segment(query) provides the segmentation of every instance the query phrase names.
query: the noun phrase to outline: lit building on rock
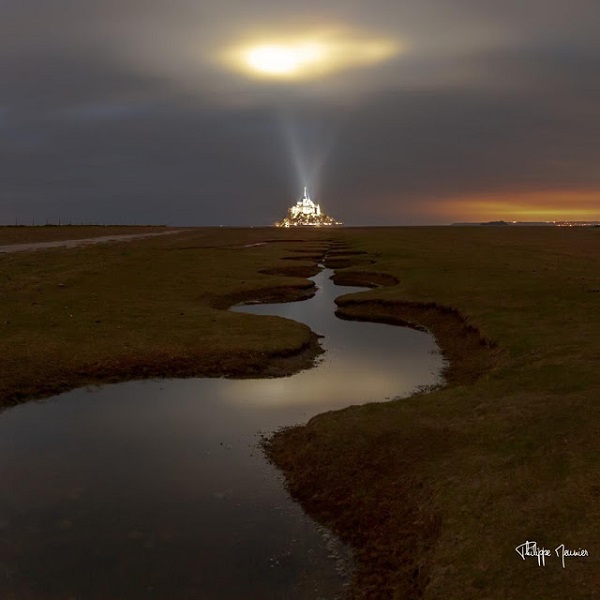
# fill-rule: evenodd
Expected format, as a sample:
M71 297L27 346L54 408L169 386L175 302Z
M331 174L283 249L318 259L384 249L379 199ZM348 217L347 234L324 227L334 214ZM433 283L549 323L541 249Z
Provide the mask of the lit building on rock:
M342 223L337 221L321 212L320 205L313 202L309 196L305 186L303 197L295 205L288 209L288 215L281 221L274 224L277 227L312 226L329 226L342 225Z

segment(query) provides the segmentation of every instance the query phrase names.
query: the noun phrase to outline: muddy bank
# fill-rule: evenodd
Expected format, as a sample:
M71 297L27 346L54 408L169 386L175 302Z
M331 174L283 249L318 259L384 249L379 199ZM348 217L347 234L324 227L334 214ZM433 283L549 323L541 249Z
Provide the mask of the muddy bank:
M109 358L97 363L80 365L73 369L47 370L44 374L44 380L21 385L17 389L0 398L0 406L12 406L24 401L49 397L57 394L88 385L97 385L142 379L204 377L258 378L267 377L283 377L311 367L316 359L323 351L319 343L319 337L307 329L307 340L303 343L284 351L276 353L263 352L218 354L214 353L205 353L200 350L196 353L178 354L157 350L150 350L142 355L128 356L113 359Z
M391 275L385 273L361 271L336 271L332 280L338 285L352 285L363 286L371 288L386 286L392 286L398 284L398 279Z
M294 266L265 269L258 271L262 274L271 275L280 275L303 278L309 278L315 276L320 270L317 264L311 265L294 265Z
M422 330L432 331L448 362L448 366L444 372L444 377L448 385L457 383L466 384L471 383L495 366L499 361L501 352L496 343L482 335L480 331L469 323L467 318L456 309L433 302L426 303L401 300L362 299L342 297L336 300L338 307L336 314L339 318L380 322ZM338 285L360 285L372 288L397 285L398 281L396 277L385 273L362 271L337 271L333 279Z
M500 354L495 343L483 337L475 327L471 326L460 312L450 307L440 306L434 303L414 303L410 302L373 300L369 301L357 301L340 299L337 303L339 307L335 314L341 318L379 322L432 331L448 362L448 366L444 371L444 378L448 384L470 384L496 365Z
M260 289L253 291L247 291L221 296L213 300L210 304L215 309L226 310L237 304L244 303L266 303L291 302L310 298L315 295L316 290L313 282L305 279L285 285ZM300 277L297 273L301 271L308 271L308 267L304 268L300 266L297 270L293 268L287 269L271 269L260 271L266 274L289 275ZM311 272L314 268L309 268ZM318 267L315 267L318 273Z
M441 454L450 450L456 442L451 435L429 435L419 427L400 432L384 410L373 408L369 424L365 424L360 406L316 417L306 425L282 430L265 443L266 455L284 473L289 492L316 521L322 523L353 549L354 567L348 598L355 600L402 598L408 600L421 598L429 579L431 557L439 535L442 517L438 506L418 468L419 457L426 449Z
M462 443L456 433L440 424L421 423L415 415L404 421L394 409L399 402L351 407L345 410L317 416L306 425L284 429L265 442L265 450L269 458L284 472L289 490L311 516L331 529L345 542L353 547L356 567L349 593L351 599L422 598L430 576L432 558L444 517L425 475L424 465L440 458ZM448 362L444 375L446 386L472 383L495 366L500 358L500 351L492 341L488 340L456 309L435 304L340 297L336 315L345 319L373 321L430 330L434 335ZM389 274L363 271L337 271L334 278L335 283L373 287L396 285L397 279ZM344 267L354 260L347 251L344 255ZM369 257L357 256L354 261L367 262ZM327 264L340 263L328 257Z
M107 357L95 362L53 367L50 362L44 366L43 379L22 381L14 388L0 394L0 406L11 406L28 400L44 398L87 385L96 385L149 378L222 377L279 377L286 376L311 367L316 357L323 353L316 334L303 325L305 331L301 341L291 342L285 350L277 352L242 352L234 350L223 353L204 350L200 338L197 351L182 352L175 348L149 348L142 353L138 351L129 355L120 351L118 358ZM314 283L306 279L300 279L290 284L224 295L213 300L210 305L215 309L226 310L236 304L247 302L258 303L290 302L311 298L315 293ZM271 270L275 274L310 276L319 268L315 265L284 268Z

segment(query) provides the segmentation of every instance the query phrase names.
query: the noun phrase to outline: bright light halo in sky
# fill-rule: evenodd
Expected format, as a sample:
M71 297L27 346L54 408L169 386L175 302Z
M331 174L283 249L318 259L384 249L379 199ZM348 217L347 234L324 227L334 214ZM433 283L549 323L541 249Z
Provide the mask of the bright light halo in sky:
M315 34L300 38L257 41L229 49L223 56L227 66L249 77L266 79L301 80L315 79L335 72L351 68L362 67L382 62L397 53L399 48L398 44L388 39L366 39L362 36L348 34L341 35L328 33Z
M323 50L319 44L313 43L289 46L279 45L262 45L248 50L245 57L249 66L258 72L274 76L292 76L304 67L317 62L323 58Z

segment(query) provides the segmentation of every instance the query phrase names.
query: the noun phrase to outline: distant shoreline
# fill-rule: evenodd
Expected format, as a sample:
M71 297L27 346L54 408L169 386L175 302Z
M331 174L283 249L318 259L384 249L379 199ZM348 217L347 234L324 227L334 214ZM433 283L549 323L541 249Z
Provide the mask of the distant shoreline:
M500 221L478 222L460 222L452 223L451 226L530 226L567 227L579 226L588 227L600 227L600 221L534 221L530 222L526 221L510 221L498 220Z

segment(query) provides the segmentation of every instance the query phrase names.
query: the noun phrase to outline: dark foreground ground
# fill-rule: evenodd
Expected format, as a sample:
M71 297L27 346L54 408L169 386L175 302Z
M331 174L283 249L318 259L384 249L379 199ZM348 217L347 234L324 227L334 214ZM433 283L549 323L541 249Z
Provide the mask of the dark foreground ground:
M340 299L340 316L425 325L433 330L451 363L445 388L398 401L367 405L321 415L304 426L283 431L267 444L267 452L285 473L291 491L310 513L333 529L356 549L357 567L351 593L355 598L557 598L596 598L600 587L600 251L600 232L592 228L383 228L308 231L205 229L126 243L0 256L0 403L5 406L89 383L155 376L284 374L308 366L319 350L316 339L305 326L273 317L259 317L222 310L243 299L292 299L312 293L307 279L325 252L341 283L381 284L379 288ZM542 567L532 558L523 561L514 548L532 539L552 552ZM562 544L573 550L586 549L589 557L565 559L565 569L553 550Z

